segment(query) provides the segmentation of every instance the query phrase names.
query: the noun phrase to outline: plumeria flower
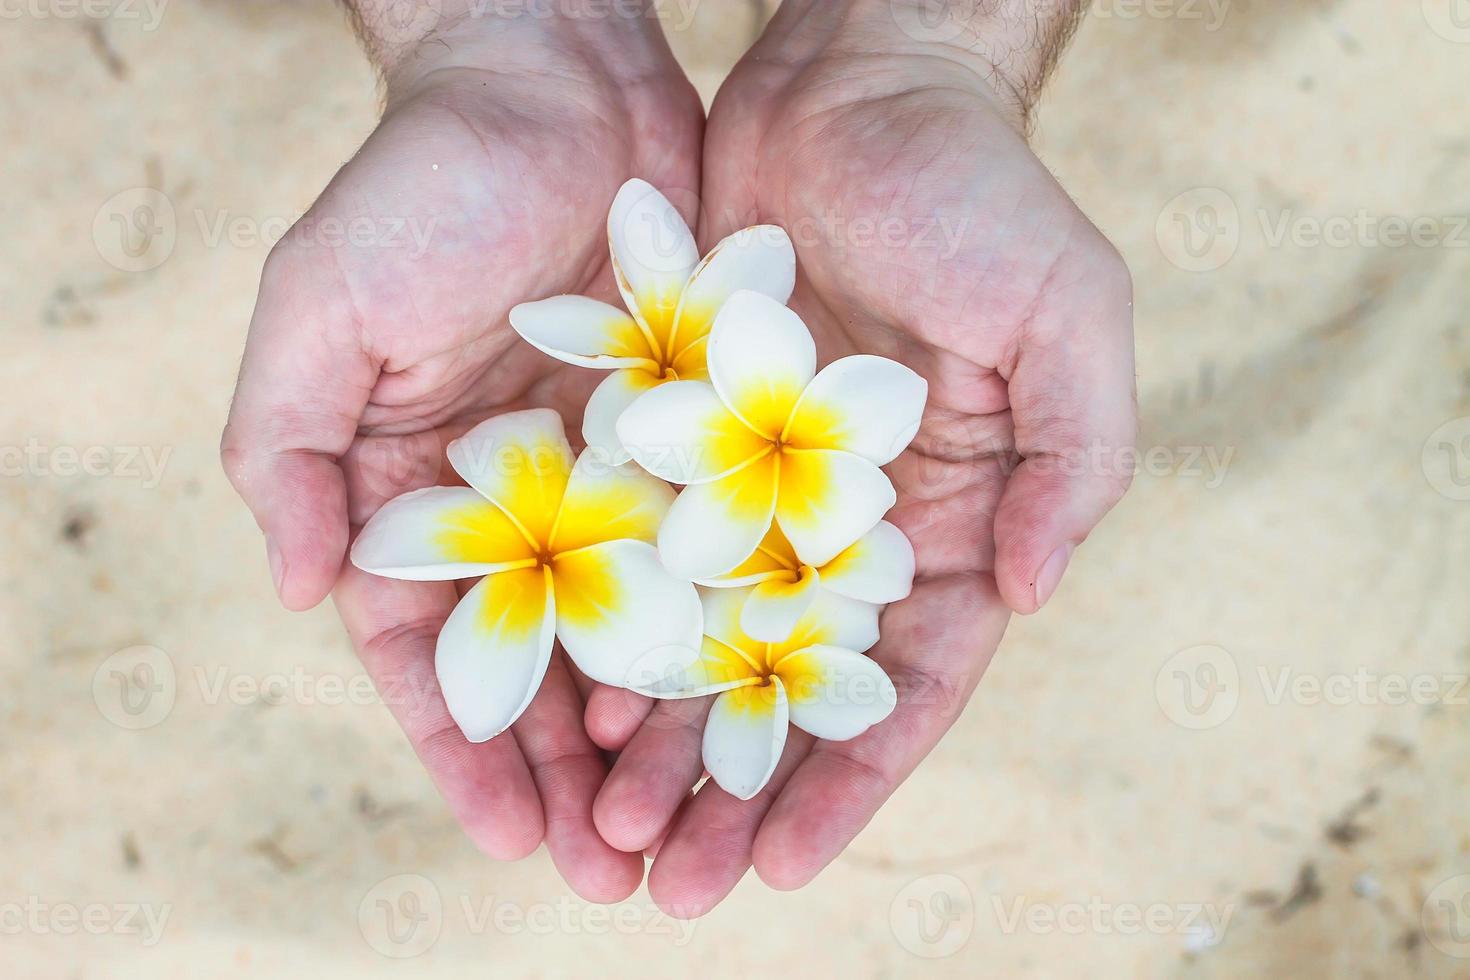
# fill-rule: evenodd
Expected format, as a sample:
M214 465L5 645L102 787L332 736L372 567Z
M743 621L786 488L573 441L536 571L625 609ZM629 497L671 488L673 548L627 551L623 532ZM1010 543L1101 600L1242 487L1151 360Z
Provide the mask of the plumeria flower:
M701 580L699 584L714 588L737 588L751 586L739 616L742 630L753 639L772 642L785 641L822 589L880 606L909 596L916 568L913 547L902 531L888 521L879 521L871 530L819 568L803 563L775 521L753 554L733 570L723 576Z
M469 486L423 488L390 500L367 523L352 546L351 561L365 572L419 582L485 577L460 600L438 635L435 668L450 714L471 742L486 741L508 728L531 702L547 669L556 638L584 674L603 683L622 686L634 669L656 669L661 657L682 664L700 644L702 611L694 586L666 573L651 542L674 497L668 485L632 467L614 468L588 451L574 461L559 414L542 409L504 414L481 423L447 446L448 460Z
M841 358L815 374L815 346L807 327L794 312L760 292L740 291L731 295L717 314L708 339L709 382L679 380L642 394L617 420L618 435L640 465L659 477L688 486L675 501L657 537L665 567L677 575L699 581L728 573L752 556L774 518L805 566L822 567L873 527L896 500L893 486L881 469L905 448L917 432L927 394L927 382L912 370L886 358L861 354Z
M701 589L705 636L698 658L687 666L633 688L657 698L682 698L717 694L703 732L702 752L704 765L719 786L740 799L750 799L765 786L781 757L790 723L819 738L839 741L854 738L888 716L896 705L896 690L879 664L863 654L878 641L878 606L829 592L819 592L782 643L757 641L743 630L740 621L750 588L742 589Z
M647 182L636 179L625 182L615 197L608 218L608 235L614 276L629 313L585 296L563 295L515 306L509 313L511 325L525 340L549 355L571 364L613 371L592 393L585 411L582 431L586 444L603 452L615 464L629 459L618 438L615 424L622 411L643 393L663 383L678 380L706 380L706 341L714 315L736 289L754 289L782 304L789 298L795 282L795 255L785 230L771 225L751 226L724 238L701 262L693 236L674 205Z

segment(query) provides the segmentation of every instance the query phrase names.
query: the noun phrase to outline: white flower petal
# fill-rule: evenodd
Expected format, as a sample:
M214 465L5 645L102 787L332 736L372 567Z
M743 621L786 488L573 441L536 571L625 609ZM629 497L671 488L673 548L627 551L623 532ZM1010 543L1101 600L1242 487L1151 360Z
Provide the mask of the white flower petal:
M390 578L417 581L451 580L478 577L535 558L529 542L498 507L469 487L429 487L407 493L388 502L371 518L355 540L351 552L352 563L366 572Z
M846 597L825 589L818 589L808 609L798 621L788 639L772 645L771 656L778 660L787 653L814 645L835 646L863 653L876 644L879 638L879 606Z
M787 430L787 441L800 448L837 449L852 452L880 466L890 462L911 443L919 427L927 395L927 383L920 375L895 361L872 355L860 354L842 358L822 369L805 389Z
M632 178L620 188L612 204L608 219L608 234L615 278L630 311L649 332L657 351L666 354L674 319L683 289L700 258L693 236L678 210L656 189L645 181Z
M822 583L825 588L850 597L872 603L884 604L901 600L910 594L915 573L915 557L912 545L901 530L887 521L882 521L820 569Z
M613 371L594 389L585 408L582 429L583 438L589 449L594 449L613 465L621 465L631 458L617 434L616 426L620 415L642 395L659 384L658 377L637 367Z
M701 645L702 610L693 583L676 579L663 568L653 547L638 540L616 540L555 556L551 564L556 598L557 634L568 654L582 671L594 681L620 687L651 674L661 675L669 665L687 664Z
M700 588L699 593L703 610L704 631L707 636L717 640L720 644L740 652L744 658L758 664L764 662L762 644L745 634L741 625L741 614L751 589L712 589Z
M561 295L538 301L520 304L510 309L509 322L520 336L545 353L565 362L586 367L603 369L642 366L652 369L655 365L655 357L642 330L630 315L610 305L579 295Z
M806 384L812 380L815 367L815 346L809 331L798 315L767 295L742 289L731 295L717 313L708 342L707 364L712 383L727 406L756 431L773 440L780 436Z
M742 289L757 291L782 304L787 303L795 284L796 260L791 241L784 229L774 225L757 225L738 230L717 243L692 274L681 299L675 325L675 350L681 351L708 334L715 316L728 298L735 292Z
M811 734L824 739L839 741L851 739L887 717L896 705L896 689L880 665L866 656L841 647L817 645L793 652L782 659L775 668L786 688L791 722Z
M705 635L698 656L678 664L667 660L634 673L627 688L654 698L671 699L695 697L718 693L735 688L760 683L762 679L748 660L737 651Z
M546 544L574 462L559 414L546 408L507 413L484 421L448 445L446 452L451 465L467 483L505 510L537 544Z
M773 453L713 482L695 484L684 489L670 509L658 534L658 548L664 564L674 575L691 580L712 578L730 571L747 559L760 543L770 522L776 501L776 476Z
M621 413L616 426L622 444L642 468L674 483L701 483L715 480L741 467L756 456L771 451L772 444L758 436L731 413L710 384L696 381L679 381L662 384L643 395Z
M725 791L742 800L749 800L765 786L779 761L786 740L789 716L786 694L779 679L773 677L767 685L741 687L720 694L714 702L703 733L702 753L704 765L716 783Z
M709 381L706 357L708 342L707 332L706 335L682 347L674 357L671 368L678 380L686 380Z
M549 663L555 635L555 611L548 577L543 568L526 568L489 575L468 592L455 608L438 636L435 659L436 673L450 713L469 742L484 742L509 728L534 698Z
M656 540L658 530L675 498L675 492L669 485L637 467L612 466L596 451L588 448L579 456L568 482L548 547L553 555L619 539L632 539L652 545Z
M777 523L773 521L766 534L755 552L738 566L722 576L697 580L697 584L713 588L735 588L752 585L777 577L791 579L801 569L802 564Z
M852 453L828 450L793 450L782 453L776 518L803 563L820 568L874 527L897 499L888 477L874 463Z
M742 610L741 625L744 633L757 640L779 644L791 635L797 623L811 605L820 587L818 572L806 565L795 582L782 578L769 578L753 588Z

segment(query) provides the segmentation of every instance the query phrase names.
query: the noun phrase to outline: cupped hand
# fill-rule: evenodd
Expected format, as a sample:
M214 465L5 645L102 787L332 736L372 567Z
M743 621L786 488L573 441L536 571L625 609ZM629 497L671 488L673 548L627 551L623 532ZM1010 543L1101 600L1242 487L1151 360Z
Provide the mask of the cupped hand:
M996 85L996 69L972 49L917 43L897 31L886 3L867 5L880 15L782 13L724 85L710 114L704 153L701 236L707 243L742 225L765 221L786 227L796 246L800 274L792 304L813 330L821 364L855 351L880 354L907 364L929 380L929 407L916 440L888 469L899 497L893 520L916 546L917 578L912 595L884 612L881 642L871 651L898 687L898 707L888 719L851 742L818 742L793 729L774 777L756 797L743 803L711 783L688 795L701 774L700 739L707 702L646 702L626 693L600 689L589 704L588 729L602 746L623 750L593 811L604 838L622 849L657 848L648 884L655 900L677 914L700 914L722 899L752 864L765 882L782 889L803 886L840 853L958 717L993 655L1011 612L1033 613L1051 597L1073 552L1128 486L1135 420L1129 275L1119 257L1032 153L1023 136L1021 84Z
M412 488L456 481L443 459L447 442L488 415L538 405L558 409L574 434L596 374L553 361L519 340L507 324L507 310L518 301L560 293L597 294L616 302L605 231L608 204L623 181L637 175L694 199L704 113L654 25L622 19L577 26L528 17L458 23L417 47L411 64L388 74L388 107L376 130L266 262L222 451L225 470L264 532L274 583L285 606L305 610L331 593L365 667L467 833L490 855L507 859L525 855L544 839L559 869L578 893L598 902L622 899L642 880L643 858L610 848L595 832L590 810L607 768L583 729L582 679L564 660L554 659L537 699L508 734L479 745L467 742L448 714L433 671L435 637L459 596L453 583L406 583L369 576L343 562L351 534L387 500Z

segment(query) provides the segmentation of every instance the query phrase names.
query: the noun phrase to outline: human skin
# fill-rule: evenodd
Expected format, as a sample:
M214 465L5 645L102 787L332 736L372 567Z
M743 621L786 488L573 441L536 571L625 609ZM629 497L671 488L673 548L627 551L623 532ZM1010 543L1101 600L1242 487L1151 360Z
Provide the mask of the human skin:
M391 0L356 0L360 26L387 79L384 121L304 218L434 221L427 253L375 246L307 247L290 234L268 259L222 452L225 469L263 528L277 589L288 608L309 608L330 592L367 669L392 709L466 832L494 858L524 856L542 840L575 892L596 902L624 898L641 880L644 849L657 849L649 889L669 912L695 916L715 905L750 867L776 888L801 886L839 853L959 715L994 652L1011 611L1034 612L1053 594L1071 553L1127 486L1126 474L1092 471L1083 462L1131 445L1134 422L1129 278L1121 262L1025 145L1025 116L1078 11L1074 0L984 0L953 5L965 17L929 30L900 0L790 0L722 88L708 122L650 18L468 17L465 3L436 0L422 22ZM856 350L893 356L929 379L930 405L915 445L889 467L900 497L892 517L915 542L919 576L912 597L886 611L876 656L900 688L896 713L856 741L818 744L794 731L770 786L744 804L709 783L693 798L705 701L659 703L587 684L565 660L555 659L539 695L508 736L470 745L450 720L433 673L434 638L458 596L452 585L375 579L343 562L350 533L397 493L455 479L442 458L447 441L485 416L537 405L559 409L573 432L597 374L553 361L518 340L505 321L512 304L563 292L615 299L604 230L607 206L622 181L645 177L699 221L701 245L756 220L785 225L794 235L800 272L792 303L812 327L822 362ZM860 231L896 221L897 240ZM610 775L597 746L622 752Z
M899 498L891 516L916 546L917 578L912 596L886 610L874 656L898 686L898 706L890 718L849 742L819 742L793 729L773 779L753 800L739 801L710 782L688 796L701 774L700 737L708 703L658 702L603 688L592 695L586 723L596 741L622 752L597 800L595 818L606 840L623 849L657 848L648 884L655 901L675 913L699 914L716 904L752 865L767 884L785 890L806 884L847 845L957 718L994 654L1011 612L1033 613L1053 594L1072 551L1126 490L1130 476L1086 463L1132 445L1135 425L1130 279L1123 262L1036 158L1024 140L1027 113L1078 12L1074 2L956 4L976 16L929 30L890 0L787 0L765 34L725 82L710 114L705 138L700 235L706 244L738 226L765 221L787 227L796 243L800 272L792 304L813 330L821 363L855 352L878 353L904 362L929 379L929 405L914 445L889 467Z
M449 715L433 672L435 637L460 594L454 583L411 583L370 576L343 562L350 535L388 499L414 488L458 481L443 460L448 441L487 416L525 407L556 407L573 433L597 373L558 363L523 343L508 326L507 310L519 301L560 293L587 293L616 302L604 230L608 203L627 176L644 175L694 212L703 121L699 100L671 55L655 21L617 19L590 24L556 17L478 18L451 0L431 4L428 19L388 20L387 0L359 0L354 10L385 78L386 110L379 126L267 260L222 449L223 467L261 525L279 598L291 609L311 608L330 592L364 665L469 837L494 858L517 859L544 843L573 890L590 901L620 901L642 881L644 858L612 849L594 830L590 808L608 768L583 728L582 679L558 653L534 702L508 734L480 744L467 743ZM319 247L306 231L327 219L387 230L406 219L429 231L427 250L373 243Z

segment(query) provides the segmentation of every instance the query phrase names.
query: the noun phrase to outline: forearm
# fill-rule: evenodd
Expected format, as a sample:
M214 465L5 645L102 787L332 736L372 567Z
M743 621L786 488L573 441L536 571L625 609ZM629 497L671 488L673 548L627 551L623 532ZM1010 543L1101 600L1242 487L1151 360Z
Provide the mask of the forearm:
M806 45L842 45L852 48L936 56L956 63L985 77L1002 108L1022 130L1037 97L1080 21L1085 9L1084 0L813 0L784 0L766 35L780 36L796 49Z

